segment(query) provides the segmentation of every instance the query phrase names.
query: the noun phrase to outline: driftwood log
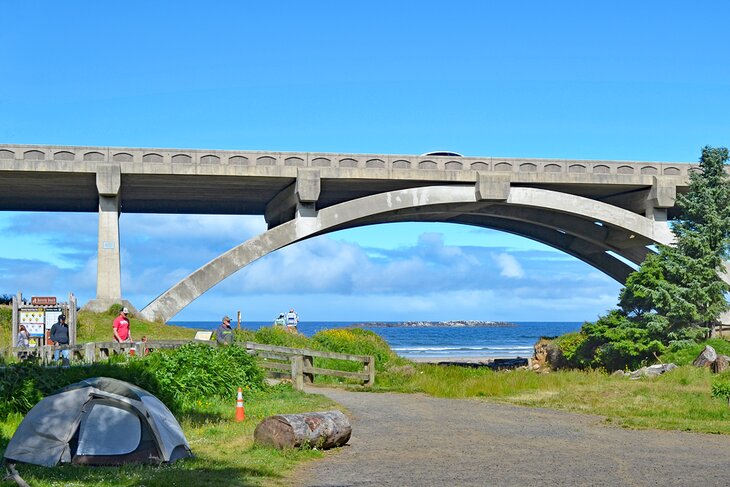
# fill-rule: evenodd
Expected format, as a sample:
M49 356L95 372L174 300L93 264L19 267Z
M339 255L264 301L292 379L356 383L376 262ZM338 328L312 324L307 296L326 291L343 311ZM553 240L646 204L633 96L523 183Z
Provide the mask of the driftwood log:
M346 444L351 435L351 427L348 419L342 412L334 410L323 412L311 412L298 414L276 415L268 417L258 424L254 432L254 439L257 443L278 448L298 448L306 445L322 449L326 449Z

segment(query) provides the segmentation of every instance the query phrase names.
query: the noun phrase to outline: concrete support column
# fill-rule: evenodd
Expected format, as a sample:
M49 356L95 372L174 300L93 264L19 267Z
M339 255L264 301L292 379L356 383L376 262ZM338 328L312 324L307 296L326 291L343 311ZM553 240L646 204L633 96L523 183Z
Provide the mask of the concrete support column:
M83 308L98 312L107 310L112 304L119 303L135 311L133 306L127 301L122 299L119 219L121 199L121 172L119 163L99 163L97 167L96 181L99 194L98 249L97 282L97 294L95 299L87 303Z
M121 267L119 245L119 196L105 196L99 195L98 249L97 286L97 300L108 301L121 300Z

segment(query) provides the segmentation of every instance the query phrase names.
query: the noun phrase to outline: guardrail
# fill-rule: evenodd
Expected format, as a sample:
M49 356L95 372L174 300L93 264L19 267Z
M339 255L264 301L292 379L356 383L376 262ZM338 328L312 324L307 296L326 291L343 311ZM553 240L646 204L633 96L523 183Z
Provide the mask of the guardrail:
M291 377L293 387L298 390L303 390L304 384L314 382L314 375L332 376L360 380L365 385L373 385L375 380L375 360L373 356L365 356L268 345L251 342L234 344L245 348L251 354L257 356L259 365L271 373L279 376L288 372ZM108 359L112 356L121 354L142 356L152 351L160 349L174 349L190 343L202 343L217 347L216 342L205 340L157 340L144 342L89 342L84 344L35 347L15 347L10 350L14 356L22 358L23 354L38 356L41 362L46 365L53 363L54 351L69 350L70 359L88 364ZM363 365L361 371L356 372L314 367L314 357L357 362Z

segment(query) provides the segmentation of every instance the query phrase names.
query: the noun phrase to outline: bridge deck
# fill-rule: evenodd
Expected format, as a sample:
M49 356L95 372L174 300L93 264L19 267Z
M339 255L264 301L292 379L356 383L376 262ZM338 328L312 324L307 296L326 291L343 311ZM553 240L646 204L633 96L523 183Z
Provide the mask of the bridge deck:
M686 187L688 171L692 166L686 163L505 158L489 157L441 157L410 155L302 153L92 147L0 145L0 210L55 211L98 211L96 173L99 166L118 165L121 173L121 208L123 212L142 213L263 214L267 203L296 180L299 169L316 170L321 180L321 192L316 208L323 208L362 196L428 185L474 184L478 173L508 174L514 186L539 187L597 199L616 198L651 186L655 177L671 179L681 192Z

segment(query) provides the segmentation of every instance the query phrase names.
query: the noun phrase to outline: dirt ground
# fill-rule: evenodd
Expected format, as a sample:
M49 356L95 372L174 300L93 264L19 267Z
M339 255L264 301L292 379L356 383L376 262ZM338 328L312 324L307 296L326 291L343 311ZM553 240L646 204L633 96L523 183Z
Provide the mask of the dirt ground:
M730 436L660 431L636 431L605 425L600 417L497 404L476 400L439 399L422 395L362 393L312 387L309 392L324 394L348 409L353 432L347 446L328 452L325 458L304 465L297 470L291 480L291 485L312 487L355 486L591 486L730 486L729 456Z

